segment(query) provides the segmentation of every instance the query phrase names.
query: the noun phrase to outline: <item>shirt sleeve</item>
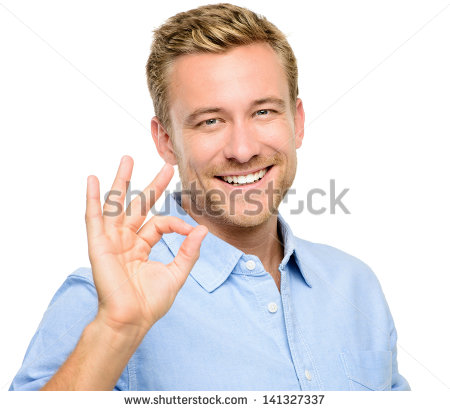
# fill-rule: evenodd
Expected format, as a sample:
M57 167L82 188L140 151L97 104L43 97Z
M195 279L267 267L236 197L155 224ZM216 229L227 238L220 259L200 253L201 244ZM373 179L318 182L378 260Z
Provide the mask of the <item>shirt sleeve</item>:
M409 384L407 380L400 374L398 370L397 353L397 333L391 313L389 311L389 315L391 323L391 331L390 338L392 357L392 381L391 390L396 391L410 391L411 389Z
M80 268L67 277L52 299L28 347L21 367L8 390L40 390L45 384L56 372L65 361L77 344L84 329L96 316L98 307L98 299L95 287L92 281L90 268ZM128 390L127 366L113 389L118 390Z
M387 326L386 328L386 337L388 337L388 329L389 331L389 342L390 350L392 354L392 368L391 391L410 391L411 389L409 384L405 377L400 374L398 369L397 352L397 332L394 321L393 317L390 310L389 305L383 292L380 284L373 271L369 268L377 282L381 300L384 304L384 311L386 315Z

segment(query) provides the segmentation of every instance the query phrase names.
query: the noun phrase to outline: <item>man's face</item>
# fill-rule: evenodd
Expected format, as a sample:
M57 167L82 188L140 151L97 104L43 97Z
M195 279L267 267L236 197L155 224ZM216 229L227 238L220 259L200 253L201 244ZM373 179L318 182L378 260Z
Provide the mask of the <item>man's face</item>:
M174 62L170 75L169 101L172 132L168 146L172 147L178 166L183 190L191 190L191 210L198 210L209 219L219 223L243 227L252 227L267 221L279 205L295 177L297 164L296 149L300 147L303 135L304 115L301 100L297 100L296 111L292 111L287 79L278 56L268 44L254 44L237 47L223 54L211 54L207 53L181 56Z

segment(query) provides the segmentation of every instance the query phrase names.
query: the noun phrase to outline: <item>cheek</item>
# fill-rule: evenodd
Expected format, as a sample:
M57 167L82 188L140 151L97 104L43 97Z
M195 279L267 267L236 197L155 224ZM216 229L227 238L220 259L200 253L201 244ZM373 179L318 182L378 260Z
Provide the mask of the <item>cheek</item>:
M285 118L281 117L273 120L265 122L261 121L261 123L256 125L256 130L260 136L262 136L266 140L275 140L278 142L289 140L294 138L294 128L292 122Z
M195 170L199 175L204 171L209 169L216 160L217 154L217 147L213 144L207 144L203 143L190 146L186 153L186 161L188 164L188 168L193 171Z
M295 150L295 143L294 134L290 128L285 124L281 127L280 125L266 126L264 132L259 135L262 136L260 141L273 152L278 152L282 156L290 157L291 152Z

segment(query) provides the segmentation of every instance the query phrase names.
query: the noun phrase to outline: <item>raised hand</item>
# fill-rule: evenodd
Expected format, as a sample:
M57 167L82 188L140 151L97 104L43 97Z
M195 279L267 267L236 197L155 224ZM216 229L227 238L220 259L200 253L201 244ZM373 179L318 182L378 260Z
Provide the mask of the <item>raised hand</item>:
M201 243L208 231L205 226L199 225L194 228L177 217L154 215L142 226L149 211L165 189L173 176L174 168L167 163L143 192L132 201L125 213L123 206L127 185L131 177L134 159L126 155L122 159L109 195L102 212L98 179L94 176L88 176L87 189L86 222L89 254L95 284L99 299L98 320L114 330L122 331L127 329L136 328L143 332L148 331L154 323L167 313L180 289L183 285L199 255ZM176 232L186 237L173 261L166 265L160 262L147 260L151 249L161 238L163 233ZM122 207L118 212L117 208L118 202Z

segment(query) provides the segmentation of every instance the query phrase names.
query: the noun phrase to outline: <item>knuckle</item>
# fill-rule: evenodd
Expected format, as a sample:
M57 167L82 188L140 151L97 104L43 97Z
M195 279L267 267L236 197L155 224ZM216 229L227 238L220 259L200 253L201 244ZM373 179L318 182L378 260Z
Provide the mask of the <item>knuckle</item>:
M191 259L195 254L191 252L190 251L186 246L181 246L179 250L179 254L181 254L181 257L185 259Z
M150 223L154 225L157 223L158 220L159 222L160 216L158 215L153 215L149 220Z
M155 215L151 218L153 219L153 223L158 230L159 231L165 226L169 224L170 222L170 218L172 217L159 215Z

